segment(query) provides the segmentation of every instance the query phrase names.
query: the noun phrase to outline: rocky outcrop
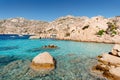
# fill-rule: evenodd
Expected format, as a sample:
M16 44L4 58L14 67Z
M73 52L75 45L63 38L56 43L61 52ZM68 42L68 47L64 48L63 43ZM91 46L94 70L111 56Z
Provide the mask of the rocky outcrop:
M101 55L102 57L103 58L98 58L98 60L104 62L104 63L108 63L114 65L118 65L116 64L120 65L120 57L114 56L110 54L106 53L105 53Z
M120 39L120 31L119 27L117 23L118 23L118 19L116 20L114 19L117 17L111 18L106 18L101 16L91 17L93 18L83 17L77 17L71 16L67 16L65 17L61 17L57 19L49 24L49 28L46 29L46 32L50 34L56 34L56 39L67 40L83 41L90 42L96 42L113 43L120 43L119 41ZM111 29L112 26L115 29Z
M109 54L107 53L101 54L103 55L98 56L98 64L93 67L93 71L97 71L96 70L101 72L103 76L104 76L111 80L119 80L120 78L120 57L118 55L119 52L116 51L114 51L113 50L118 50L119 51L120 47L119 48L120 45L116 44L113 48L112 50L113 52L109 52Z
M48 52L43 52L45 53L41 53L35 57L34 58L32 61L31 66L32 69L38 71L49 71L54 69L55 67L55 62L53 58Z
M112 54L116 56L120 56L120 45L116 44L113 48L111 52L112 52Z
M49 23L47 22L42 21L28 20L24 18L20 18L22 17L18 18L12 18L4 20L0 20L0 29L1 27L0 32L2 34L27 34L34 35L42 33L44 33L45 28L46 28Z
M2 20L0 20L0 33L3 34L27 34L34 35L36 36L31 36L31 39L40 38L52 38L66 40L84 41L89 42L96 42L113 43L120 43L120 23L120 17L106 18L102 16L96 16L91 18L85 17L76 17L68 15L69 16L61 17L53 21L48 23L48 22L41 21L29 20L22 18L17 18Z

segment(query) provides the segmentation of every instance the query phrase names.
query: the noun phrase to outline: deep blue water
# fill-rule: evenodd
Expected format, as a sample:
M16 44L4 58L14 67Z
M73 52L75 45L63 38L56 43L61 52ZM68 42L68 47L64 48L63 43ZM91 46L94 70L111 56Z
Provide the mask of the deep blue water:
M96 56L100 55L101 53L108 52L110 51L113 45L113 44L95 43L82 42L66 41L61 40L45 39L30 40L25 38L26 39L22 39L16 38L18 39L14 39L8 38L10 39L0 40L0 80L105 80L105 78L100 78L102 77L92 75L90 71L92 65L93 66L95 62L96 64ZM31 70L29 66L30 66L30 63L33 58L40 53L45 52L45 51L49 52L55 59L57 63L56 66L57 66L55 70L45 75L42 75ZM59 47L56 49L43 49L42 46L46 45L50 45L48 44L53 44ZM6 37L5 35L4 37Z
M23 35L11 34L0 34L0 40L13 39L27 39L31 36L29 35Z

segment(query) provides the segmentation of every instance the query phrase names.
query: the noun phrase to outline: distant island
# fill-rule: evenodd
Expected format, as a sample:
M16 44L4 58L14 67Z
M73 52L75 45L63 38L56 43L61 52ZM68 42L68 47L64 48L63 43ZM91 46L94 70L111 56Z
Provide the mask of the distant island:
M14 18L2 20L0 20L0 34L10 34L27 35L35 35L30 37L31 39L36 38L52 38L64 40L84 41L87 42L96 42L113 43L120 43L120 16L118 16L110 18L106 18L102 16L97 16L90 18L84 16L82 17L76 17L69 15L68 16L62 17L59 18L51 22L40 21L34 20L29 20L19 17L21 18Z

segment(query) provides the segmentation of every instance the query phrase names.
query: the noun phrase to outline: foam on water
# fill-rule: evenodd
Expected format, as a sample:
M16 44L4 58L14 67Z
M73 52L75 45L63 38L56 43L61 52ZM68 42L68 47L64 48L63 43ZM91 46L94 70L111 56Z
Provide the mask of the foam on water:
M5 48L5 50L0 50L0 63L1 67L0 68L0 72L1 80L8 80L12 79L17 80L40 80L38 79L47 80L86 80L95 80L99 79L102 80L106 80L103 78L96 77L90 74L90 70L89 69L96 61L95 57L100 54L105 52L109 52L111 49L113 45L113 44L95 43L78 42L68 41L57 40L47 39L34 40L24 39L18 39L16 40L0 40L0 48L3 49ZM31 77L29 73L32 72L30 68L29 70L29 62L38 54L45 51L48 51L56 60L57 62L56 69L48 74L47 75L41 76L35 73L33 77ZM56 49L41 49L40 47L44 46L45 45L50 45L48 44L53 44L58 46L60 48ZM22 73L21 71L25 69L21 68L22 66L26 67L25 70L27 72ZM12 70L9 65L12 65L15 69L15 71L13 67ZM12 75L8 72L13 72L14 75ZM21 64L16 65L16 62L21 63ZM19 66L19 68L15 68L17 67L15 66ZM17 77L18 74L21 77ZM22 62L21 60L23 60L23 64ZM10 69L7 71L5 70ZM26 76L22 76L25 75L26 73ZM19 72L20 70L20 74Z

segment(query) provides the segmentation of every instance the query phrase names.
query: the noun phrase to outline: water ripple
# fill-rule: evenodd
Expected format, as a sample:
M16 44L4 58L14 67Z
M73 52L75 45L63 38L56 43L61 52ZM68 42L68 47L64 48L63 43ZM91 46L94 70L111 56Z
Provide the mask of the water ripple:
M4 47L0 47L0 51L12 50L20 48L17 46L6 46Z

